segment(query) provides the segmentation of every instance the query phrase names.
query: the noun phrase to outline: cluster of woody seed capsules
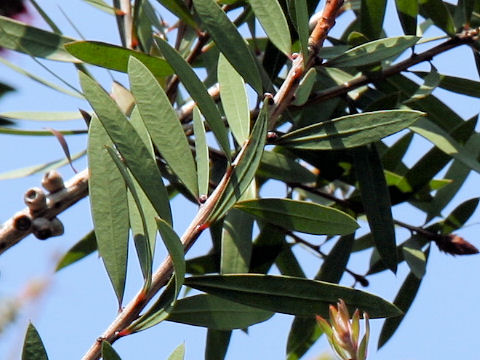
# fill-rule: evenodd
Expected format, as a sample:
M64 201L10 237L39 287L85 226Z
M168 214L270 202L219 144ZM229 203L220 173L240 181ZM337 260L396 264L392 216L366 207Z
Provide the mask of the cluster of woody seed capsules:
M56 170L46 172L42 180L42 187L48 192L48 196L40 187L34 187L26 191L24 195L24 201L29 210L20 212L14 216L13 226L16 230L24 232L31 231L38 239L43 240L56 236L61 236L64 232L64 227L60 220L56 217L49 217L46 215L50 206L49 195L53 194L65 189L64 183L62 177Z

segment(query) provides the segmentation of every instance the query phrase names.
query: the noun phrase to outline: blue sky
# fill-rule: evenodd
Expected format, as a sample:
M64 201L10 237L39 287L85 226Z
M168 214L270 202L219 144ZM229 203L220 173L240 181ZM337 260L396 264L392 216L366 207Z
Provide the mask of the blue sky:
M42 297L23 309L16 323L0 335L0 354L6 354L6 359L18 359L26 325L30 319L39 330L51 359L79 359L116 315L116 300L100 259L94 255L57 274L51 274L57 259L92 228L87 198L59 216L66 228L64 236L44 241L29 237L0 257L0 298L8 298L19 294L35 279L47 280L50 284ZM381 321L372 321L373 332L369 360L447 359L458 358L466 360L477 359L477 305L480 299L479 256L454 257L440 253L433 245L426 276L419 294L406 318L394 338L379 351L375 350ZM171 323L163 323L154 328L121 340L114 345L123 359L166 359L169 353L182 342L186 344L187 359L199 359L203 357L205 330ZM286 341L292 316L276 315L272 320L249 328L249 336L236 330L226 359L284 359ZM20 110L72 110L89 107L85 102L59 94L0 66L0 80L15 87L17 92L0 100L0 112ZM67 2L38 1L69 35L78 37L58 10L57 3L68 13L87 39L118 42L113 21L99 11L78 0ZM1 135L0 148L0 172L40 163L64 156L60 146L53 137L36 138ZM30 177L0 182L0 223L24 207L22 194L29 188L40 184L41 174ZM463 48L434 59L435 65L441 73L474 79L478 79L471 54ZM371 286L365 290L392 300L409 270L403 264L396 275L386 273L370 277ZM449 105L453 105L465 119L480 111L479 100L438 91L438 95ZM195 207L184 201L175 201L174 208L176 230L181 233L195 213ZM479 196L478 175L474 174L448 209L452 209L464 200ZM403 221L415 225L422 225L423 218L411 208L396 207L393 214ZM125 298L130 299L141 283L137 263L132 259ZM8 60L55 81L27 57L9 53ZM84 122L76 121L65 124L37 123L22 121L21 128L85 128ZM478 247L478 215L477 211L469 222L474 224L458 233ZM311 276L317 271L318 262L315 257L302 249L298 249L305 271ZM352 256L349 267L361 273L367 268L369 257L366 252ZM71 65L45 62L78 85L76 72ZM73 154L86 146L86 136L69 136L67 140ZM320 341L304 358L311 359L329 349L325 341ZM203 254L207 249L208 239L201 238L188 256ZM419 155L428 145L420 141L417 147L408 154L413 158ZM103 70L95 71L101 78L105 87L109 89L111 80ZM388 29L390 37L399 34L398 26L391 20ZM69 166L59 170L66 179L74 175ZM76 163L77 169L83 169L87 164L84 159ZM353 280L346 274L342 282L349 286ZM399 230L399 239L405 238L409 233ZM159 248L156 259L161 260L164 250ZM34 20L39 27L44 25L38 20Z

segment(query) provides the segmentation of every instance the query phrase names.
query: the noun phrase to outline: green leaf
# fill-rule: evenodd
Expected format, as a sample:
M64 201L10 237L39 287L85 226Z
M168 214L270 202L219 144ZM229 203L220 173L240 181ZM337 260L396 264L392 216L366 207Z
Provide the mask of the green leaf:
M291 157L281 153L273 151L264 151L262 157L261 162L256 174L258 176L267 179L276 179L284 182L295 183L311 183L316 181L317 176Z
M137 211L141 219L143 229L143 233L134 233L134 240L139 261L145 281L145 285L149 286L151 282L152 268L152 253L149 238L148 240L149 233L140 198L136 190L136 185L130 175L125 165L119 157L117 152L110 146L105 146L111 158L120 172L136 205Z
M450 13L442 0L419 0L419 3L421 11L420 14L427 19L430 18L434 23L438 27L444 31L449 35L454 35L456 31L455 30L455 25L452 17Z
M189 11L184 2L180 0L156 0L161 4L188 25L196 29L197 29L197 25L195 21Z
M90 203L99 253L102 258L116 294L119 304L122 302L125 285L127 266L129 218L126 187L122 176L106 150L104 146L112 143L98 118L94 116L91 121L89 130L88 154L90 175L89 184Z
M227 213L227 214L223 223L220 272L223 274L234 273L247 273L249 270L250 261L252 249L252 237L253 219L246 214L234 208Z
M294 99L292 105L300 106L305 104L308 99L310 95L317 78L317 73L315 68L311 68L305 75L301 80L299 85L295 93Z
M220 360L225 358L227 352L231 337L232 331L230 330L226 331L220 330L208 329L207 334L205 353L205 360Z
M198 188L195 162L182 126L164 91L151 72L138 60L132 57L129 62L129 68L128 72L132 91L136 101L139 112L153 142L170 167L191 193L194 197L198 198Z
M77 41L67 44L65 47L70 54L83 61L90 64L126 73L128 69L128 62L130 57L134 57L139 60L157 77L167 76L173 74L173 70L167 62L163 59L143 53L118 46L106 43L95 41Z
M323 332L313 317L309 318L299 316L294 319L289 333L286 351L287 355L287 360L298 360L308 351L315 342L323 333Z
M154 160L151 157L149 151L132 126L109 95L101 88L99 84L83 73L80 73L80 79L83 89L88 100L92 106L105 129L125 161L127 166L146 194L154 207L158 215L170 223L172 222L168 195L164 186L161 175Z
M444 177L448 179L454 180L446 186L437 191L431 203L431 207L428 212L427 221L428 222L434 217L440 215L445 206L451 201L465 181L470 173L470 169L456 159L451 165ZM480 134L474 133L465 145L466 150L471 152L476 157L480 156Z
M117 353L113 348L110 343L109 343L106 341L102 341L102 345L101 349L102 355L103 360L121 360L120 356Z
M32 323L29 323L24 341L22 353L22 360L49 360L45 348L38 332Z
M468 79L450 76L444 75L439 75L440 79L438 86L446 90L461 94L478 98L480 97L480 82ZM427 76L427 72L415 72L416 75L423 77Z
M167 320L177 322L219 330L243 329L254 324L265 321L270 318L273 314L272 312L244 305L211 295L203 294L178 300L173 310L170 314Z
M92 230L81 239L72 247L66 253L60 260L57 264L55 271L58 271L78 261L91 254L97 250L97 244L96 239L95 232Z
M27 25L19 21L14 20L4 16L0 16L0 47L10 49L36 57L45 58L50 60L70 62L79 62L65 50L64 45L69 42L76 40Z
M395 234L391 209L390 197L383 171L383 167L376 148L372 146L354 149L353 154L355 171L358 182L364 209L366 214L370 229L373 235L376 247L385 265L395 273L397 268L396 247Z
M172 259L174 269L175 277L175 300L179 294L184 281L185 275L185 271L184 248L182 243L179 237L167 222L162 219L157 217L156 219L159 231L170 256Z
M439 85L441 79L439 74L434 66L431 66L431 71L424 77L424 82L411 97L404 102L406 105L410 102L425 98L431 94Z
M397 316L401 314L400 310L393 305L375 295L358 290L329 283L301 278L255 274L241 274L237 275L211 275L190 277L185 280L185 285L189 286L201 291L243 304L271 311L297 315L312 315L317 314L328 318L328 306L335 303L340 298L344 300L349 307L361 309L369 314L371 318Z
M22 111L14 111L10 112L4 112L0 113L0 118L3 118L15 120L26 120L47 122L50 121L62 121L82 119L82 117L79 111Z
M309 57L308 41L310 35L309 24L309 16L307 2L306 0L296 0L293 1L295 8L295 19L300 42L300 46L304 61L304 65Z
M248 138L250 131L250 114L247 95L243 78L240 76L228 61L223 54L220 53L218 63L218 79L220 90L220 95L222 102L222 104L230 129L239 145L243 144Z
M421 280L417 276L412 273L410 273L405 280L396 297L394 303L404 314L408 311L415 298L417 293L420 286ZM404 318L405 314L397 317L387 319L384 324L381 331L378 342L378 348L381 348L391 337L397 329L400 324Z
M397 132L411 125L425 114L417 111L393 110L388 111L379 111L350 115L308 126L291 132L279 138L275 143L278 145L300 149L319 150L343 149L365 145L369 143L377 141L389 135Z
M242 36L234 25L229 19L223 10L216 4L214 0L193 0L194 7L203 24L219 49L237 71L252 87L259 95L263 94L261 78L256 61L253 55Z
M431 142L442 151L461 162L468 167L477 172L480 172L480 164L472 153L459 144L445 131L428 119L425 118L420 120L410 127L411 130L425 138Z
M363 44L352 49L337 57L326 62L324 66L343 67L355 67L373 64L400 55L402 52L416 44L420 37L407 35L405 36L394 37L377 40Z
M216 139L227 157L230 158L230 151L226 128L222 121L220 113L212 98L210 96L205 86L200 80L190 65L183 59L181 55L166 42L162 39L156 37L156 41L162 53L173 68L192 98L193 98L206 120L215 135Z
M168 360L184 360L185 354L185 345L186 344L182 343L169 355Z
M35 74L36 73L26 71L24 68L17 66L3 57L0 57L0 62L18 73L23 75L28 78L54 90L68 95L74 97L83 98L81 94L77 90L73 88L74 91L64 88L60 86L55 83L48 81Z
M406 35L415 35L417 31L418 2L417 0L395 0L397 14L400 20L403 30Z
M359 226L353 218L346 214L336 209L309 202L291 200L289 199L257 199L253 200L242 201L236 204L234 207L253 215L257 218L272 223L288 230L303 232L313 234L325 234L329 235L344 234L348 234L354 232Z
M386 0L361 0L360 17L359 15L360 26L360 30L363 35L370 39L378 39L381 35L383 29L383 25L385 14L387 2Z
M129 213L130 219L130 225L134 239L139 235L148 240L150 244L150 249L153 259L155 250L157 229L157 225L155 220L156 212L144 191L135 179L133 179L133 186L138 197L137 201L141 206L142 214L139 210L131 191L128 192ZM155 159L154 148L147 130L141 118L137 107L135 107L131 114L130 121L133 126L148 149L152 158Z
M424 275L426 271L426 255L422 252L420 248L414 247L410 247L409 244L405 244L402 248L404 258L408 265L411 271L417 278L421 279Z
M310 318L296 317L293 322L290 331L287 344L287 360L293 360L300 359L323 333L315 318ZM344 272L350 256L354 240L353 234L340 238L325 259L319 271L315 277L315 280L325 281L332 283L338 283Z
M224 216L227 211L240 199L242 195L249 186L254 178L257 169L261 159L266 139L268 120L268 106L265 102L253 128L249 140L243 146L232 165L233 170L225 189L221 195L208 219L210 223Z
M56 169L65 165L69 164L69 160L65 158L61 158L53 161L42 164L36 165L4 172L0 174L0 180L13 179L27 176L35 174L41 172L47 172L51 170ZM86 150L85 150L73 155L71 158L72 161L78 159L86 154Z
M195 157L197 169L198 185L198 193L201 195L207 195L209 187L209 151L207 142L206 137L205 128L202 120L201 115L196 105L193 110L193 124L195 139Z
M282 8L277 0L250 0L249 2L257 19L258 19L269 39L278 49L288 56L291 52L291 39L288 24L284 14Z

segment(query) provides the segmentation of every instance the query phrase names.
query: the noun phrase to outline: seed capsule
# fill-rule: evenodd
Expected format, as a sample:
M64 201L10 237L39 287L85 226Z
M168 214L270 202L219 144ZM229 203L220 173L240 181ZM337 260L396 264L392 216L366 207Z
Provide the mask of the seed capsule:
M37 187L35 187L28 190L27 191L24 196L24 201L26 205L27 205L31 212L37 212L46 209L47 205L46 198L46 196L43 190Z
M54 193L64 189L64 184L63 179L59 173L55 170L50 171L46 172L42 180L42 185L45 189L51 193Z

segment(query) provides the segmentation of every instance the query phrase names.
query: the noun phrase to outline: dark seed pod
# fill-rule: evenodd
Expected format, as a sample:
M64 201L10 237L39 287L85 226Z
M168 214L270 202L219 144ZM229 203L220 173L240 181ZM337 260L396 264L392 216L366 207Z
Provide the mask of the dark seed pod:
M43 190L37 187L35 187L26 191L24 195L24 201L26 205L27 205L31 212L37 212L46 209L47 205L46 198L46 196Z
M45 189L51 193L54 193L64 189L64 184L63 179L59 173L55 170L51 170L53 171L48 171L44 176L42 180L42 185Z
M63 224L59 219L55 217L50 221L50 225L51 231L52 232L51 236L59 236L64 234L64 228Z
M32 225L32 231L35 236L40 240L44 240L52 236L51 221L45 218L41 217L34 219Z

